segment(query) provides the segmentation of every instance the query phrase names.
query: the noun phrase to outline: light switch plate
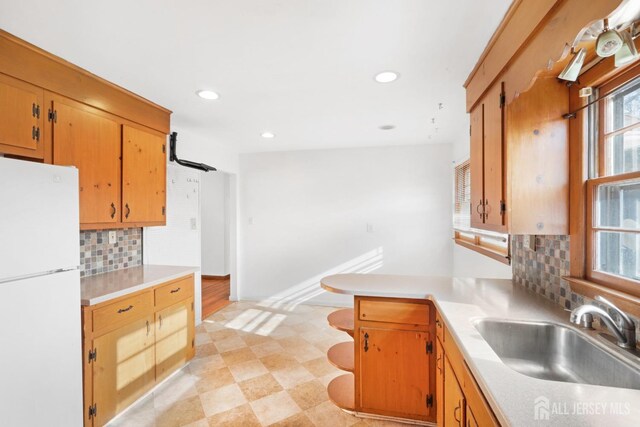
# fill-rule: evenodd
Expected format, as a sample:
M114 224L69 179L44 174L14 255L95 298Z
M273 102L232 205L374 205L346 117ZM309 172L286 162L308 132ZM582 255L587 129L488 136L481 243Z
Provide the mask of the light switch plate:
M114 230L112 230L108 232L108 236L109 244L115 244L117 240L116 231Z

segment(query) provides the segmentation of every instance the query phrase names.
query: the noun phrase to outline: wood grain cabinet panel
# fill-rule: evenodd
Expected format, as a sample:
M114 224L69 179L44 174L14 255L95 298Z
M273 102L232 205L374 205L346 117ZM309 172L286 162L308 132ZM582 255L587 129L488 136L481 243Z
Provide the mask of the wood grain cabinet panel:
M470 223L473 228L482 228L484 221L484 178L483 174L484 166L484 106L480 104L470 112L470 162L471 184L471 205L470 209L471 217Z
M74 166L79 170L80 223L93 223L114 224L119 222L120 190L120 128L115 118L94 108L55 95L52 99L52 110L55 115L53 119L53 164L65 166Z
M484 204L484 216L485 228L501 232L504 228L504 215L500 208L504 200L504 166L503 162L504 150L503 127L503 106L501 102L503 94L503 84L497 82L488 91L483 101L484 109L484 140L483 144L484 150L483 160Z
M181 367L190 359L190 355L194 349L193 310L193 297L182 302L164 309L156 313L156 344L155 348L156 360L156 380L160 381L173 372Z
M157 132L124 125L123 130L122 193L123 213L122 222L127 223L165 223L166 187L166 161L165 136Z
M427 397L429 393L429 356L426 351L426 345L430 338L429 333L425 332L370 328L360 328L360 340L359 359L360 367L360 407L363 412L374 411L382 411L391 415L407 417L428 418L430 409L427 405Z
M436 339L436 401L437 423L438 426L444 426L444 400L445 402L444 393L444 351L440 339Z
M447 357L445 355L444 362L444 413L443 417L445 426L465 426L464 416L465 414L465 398L459 383L455 375L452 367Z
M155 362L153 317L149 315L95 339L94 344L96 355L93 365L93 398L97 409L93 425L102 426L150 389L154 385L155 375L154 369Z
M44 155L44 117L46 113L43 100L45 94L42 89L13 78L0 74L0 153L22 156L31 158L42 159Z

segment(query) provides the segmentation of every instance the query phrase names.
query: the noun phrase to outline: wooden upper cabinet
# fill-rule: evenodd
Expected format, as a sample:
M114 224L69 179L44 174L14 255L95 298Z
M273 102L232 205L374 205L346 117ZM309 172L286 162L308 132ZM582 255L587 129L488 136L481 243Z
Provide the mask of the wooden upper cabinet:
M471 140L470 155L471 187L471 219L470 223L473 228L482 228L484 221L484 182L483 178L484 162L483 160L484 156L483 136L484 134L483 105L479 104L470 112L470 142Z
M362 327L360 331L359 367L360 383L360 407L363 412L383 413L387 415L409 418L427 419L430 414L430 409L427 405L427 398L429 394L430 374L430 364L429 355L425 350L430 334L425 332Z
M504 169L503 165L504 143L504 132L503 95L504 91L503 84L497 82L488 91L483 101L484 109L484 167L483 171L484 187L484 214L486 228L496 231L503 231L504 223L504 217L501 207L504 202Z
M120 220L120 128L116 120L108 114L80 103L57 96L52 96L51 100L53 129L53 163L57 165L75 166L79 171L80 224L114 224Z
M127 125L123 125L122 200L122 222L127 223L153 223L164 224L166 216L165 208L166 204L166 162L165 135L149 130L145 130Z
M0 153L39 159L44 158L44 118L46 111L43 104L44 90L10 77L0 74Z

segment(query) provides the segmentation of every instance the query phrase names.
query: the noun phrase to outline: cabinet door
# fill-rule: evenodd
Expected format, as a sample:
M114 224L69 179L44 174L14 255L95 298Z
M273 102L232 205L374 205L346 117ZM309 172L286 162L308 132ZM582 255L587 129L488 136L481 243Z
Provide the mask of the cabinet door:
M503 108L501 100L504 86L500 83L496 83L489 90L483 100L484 110L484 167L483 171L484 187L484 216L485 228L496 231L502 231L504 227L504 216L501 211L501 204L504 200L503 181L504 173L503 116Z
M4 75L0 74L0 153L9 154L42 159L44 155L44 143L43 139L44 127L44 117L46 113L43 102L44 91L42 89Z
M470 150L471 197L471 226L475 228L481 228L484 221L484 215L483 211L484 201L484 163L483 159L484 155L483 136L484 132L483 123L483 114L484 106L480 103L470 112L470 139L471 143Z
M156 313L156 380L160 381L176 370L183 366L186 362L192 358L195 350L194 335L194 320L193 297L180 303L176 304Z
M464 395L452 368L446 356L444 359L444 425L448 427L455 426L463 427L464 425L465 402Z
M123 216L122 221L126 223L165 223L166 156L165 149L165 138L162 134L149 130L143 130L125 125L123 125Z
M359 330L360 338L359 361L360 388L361 392L359 405L362 411L403 417L427 418L430 412L426 400L430 393L429 386L430 381L429 374L430 358L426 351L426 345L430 338L428 333L423 332L372 328L364 327Z
M75 166L79 172L80 224L115 223L119 221L120 189L120 131L118 123L110 116L86 105L59 97L53 97L53 106L56 116L53 126L53 163L57 165Z
M465 413L466 421L466 427L479 427L479 425L476 419L470 406L468 405L467 405Z
M93 393L94 401L97 410L94 425L99 426L103 425L150 389L154 384L155 375L154 368L154 336L153 317L149 315L93 340L96 353L96 358L93 364Z
M439 339L436 339L436 400L437 422L437 426L444 426L444 355L444 351Z

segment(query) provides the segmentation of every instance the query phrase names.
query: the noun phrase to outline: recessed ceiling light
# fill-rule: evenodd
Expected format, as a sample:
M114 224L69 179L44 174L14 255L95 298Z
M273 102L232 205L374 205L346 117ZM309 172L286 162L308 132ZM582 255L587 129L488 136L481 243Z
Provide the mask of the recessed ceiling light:
M378 127L380 128L378 129L383 130L391 130L395 128L395 126L393 125L383 125Z
M399 74L393 71L385 71L378 73L375 77L375 81L379 83L389 83L395 81L399 76Z
M275 134L271 132L263 132L261 135L262 137L267 139L271 139L275 138Z
M219 98L219 94L215 92L210 90L200 90L195 93L199 96L204 99L210 100L214 100Z

